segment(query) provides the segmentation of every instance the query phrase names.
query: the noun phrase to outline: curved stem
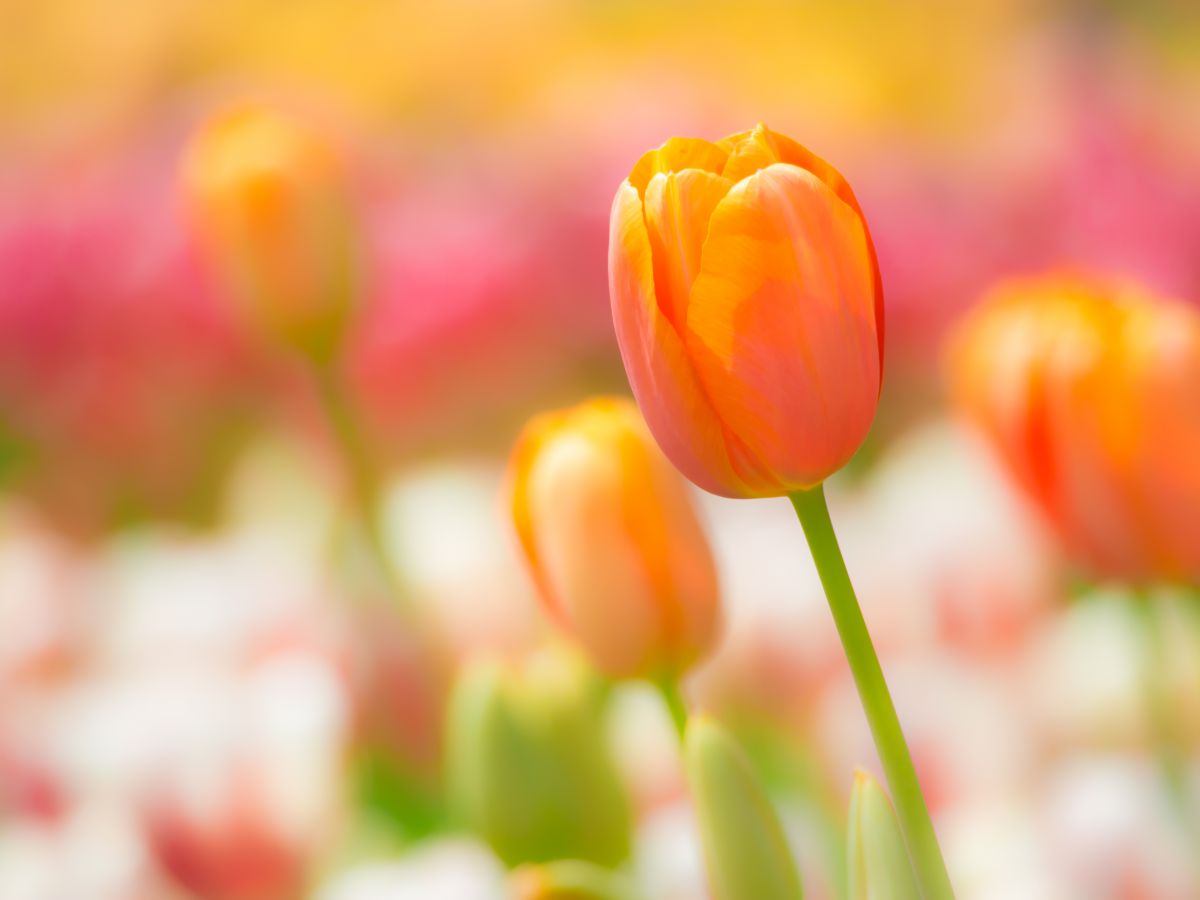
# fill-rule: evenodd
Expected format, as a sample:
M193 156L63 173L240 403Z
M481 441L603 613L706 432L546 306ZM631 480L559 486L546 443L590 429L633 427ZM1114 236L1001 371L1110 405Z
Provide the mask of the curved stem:
M669 712L676 731L680 739L684 739L688 718L687 706L677 679L671 675L657 678L654 682Z
M311 363L310 369L323 411L334 437L349 483L355 516L361 528L379 580L394 601L406 606L406 598L382 528L381 489L380 479L359 419L340 375L336 359Z
M842 556L830 518L822 486L789 495L804 532L833 616L888 783L924 900L953 900L953 891L932 823L902 729Z

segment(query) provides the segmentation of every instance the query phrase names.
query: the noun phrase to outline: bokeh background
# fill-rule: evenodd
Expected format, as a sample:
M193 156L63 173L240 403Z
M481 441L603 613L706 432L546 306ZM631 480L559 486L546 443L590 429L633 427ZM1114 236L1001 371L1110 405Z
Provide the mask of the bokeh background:
M133 898L484 898L504 896L502 867L482 844L448 824L438 798L442 695L456 665L480 654L520 655L546 637L501 504L505 455L528 415L597 392L628 392L609 319L606 279L608 212L615 187L641 152L676 134L717 137L765 122L834 162L855 186L878 246L886 293L887 367L880 415L866 447L831 488L835 514L963 897L1102 900L1200 897L1200 841L1160 781L1150 734L1141 607L1076 573L981 443L946 410L942 360L945 333L998 277L1067 266L1135 280L1168 297L1200 301L1200 13L1192 3L862 0L848 3L514 0L245 2L2 0L0 70L0 897L22 900ZM278 105L317 121L351 160L367 268L365 295L348 343L350 389L387 474L386 540L439 648L432 655L392 609L363 599L344 543L343 478L306 380L239 322L187 231L176 180L186 138L215 111L246 98ZM726 641L690 689L754 733L766 721L803 754L761 753L796 841L811 897L836 897L840 881L826 851L857 766L875 759L823 600L787 504L704 500L729 609ZM613 741L640 813L633 867L652 898L703 898L701 866L668 723L651 695L630 686L613 706ZM1184 589L1148 606L1165 639L1157 668L1190 756L1200 740L1200 614Z

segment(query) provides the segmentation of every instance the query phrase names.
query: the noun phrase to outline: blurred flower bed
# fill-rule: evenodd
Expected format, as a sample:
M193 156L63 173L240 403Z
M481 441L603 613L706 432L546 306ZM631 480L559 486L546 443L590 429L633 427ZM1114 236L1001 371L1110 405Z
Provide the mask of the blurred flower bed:
M1063 270L1200 307L1200 16L1186 4L882 3L471 3L131 3L0 1L7 29L0 78L0 897L236 900L555 897L524 865L558 858L538 831L524 844L515 825L481 827L455 803L457 710L465 671L503 695L566 703L549 685L578 684L599 718L576 724L607 757L560 773L547 761L529 784L556 776L590 790L547 794L573 812L547 829L570 848L575 825L620 794L610 825L581 839L647 898L707 898L702 842L669 714L646 685L607 682L556 648L504 502L508 450L531 415L597 393L627 393L609 310L606 258L613 191L642 151L676 134L718 136L764 121L813 147L852 180L876 244L886 300L887 360L878 417L865 445L827 492L960 897L1119 900L1200 897L1200 597L1185 560L1197 560L1196 514L1170 511L1180 578L1148 596L1128 584L1129 567L1096 565L1114 534L1086 532L1121 507L1103 492L1049 496L1023 480L1018 452L961 409L986 405L946 356L963 318L1001 279ZM785 503L742 504L688 490L713 549L724 631L686 685L690 701L728 722L765 782L812 898L846 897L845 820L858 766L877 773L876 754L818 581ZM194 133L229 104L275 105L316 124L345 161L363 287L344 339L343 402L358 414L367 458L380 469L377 536L359 534L355 476L318 382L246 321L193 229L179 173ZM1190 422L1145 432L1174 452L1154 457L1180 498L1200 495L1200 449ZM405 601L389 602L371 556L393 559Z

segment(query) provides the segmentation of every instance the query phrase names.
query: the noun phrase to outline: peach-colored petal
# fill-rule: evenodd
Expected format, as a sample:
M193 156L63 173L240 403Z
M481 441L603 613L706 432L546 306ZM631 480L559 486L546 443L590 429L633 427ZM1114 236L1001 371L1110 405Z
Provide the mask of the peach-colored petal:
M534 464L545 446L560 426L565 416L560 412L539 415L527 424L513 449L510 460L508 477L511 508L516 535L527 560L535 584L548 612L561 620L561 605L551 585L544 576L534 526L530 484Z
M720 419L743 440L753 455L790 490L813 486L845 463L863 440L873 418L880 386L875 278L870 242L858 212L841 200L815 174L788 164L774 164L736 184L713 214L688 310L686 339L688 354Z
M689 169L695 169L719 173L725 164L728 152L717 144L698 138L674 137L659 147L644 154L635 165L627 180L636 190L639 196L643 196L651 179L657 174L679 172Z
M602 669L613 675L633 675L646 664L661 640L660 610L640 553L628 531L622 506L612 501L622 495L624 477L620 459L582 434L568 432L556 435L544 447L533 467L529 483L530 505L541 512L533 517L531 534L537 550L542 579L558 599L561 622Z
M675 657L668 661L672 668L681 671L710 650L720 626L720 611L715 564L687 488L654 443L637 416L616 442L624 473L623 503L626 527L633 539L657 602L664 647L670 647Z
M709 651L720 628L720 611L716 567L686 484L659 450L635 405L627 399L598 397L565 411L537 417L527 427L513 452L511 484L514 520L540 594L560 626L578 642L602 670L615 677L680 673Z
M769 480L736 467L730 452L731 441L692 368L681 339L660 309L656 299L651 246L637 190L626 180L618 190L612 211L609 262L610 295L617 339L631 386L650 428L665 453L686 476L709 491L726 496L749 496L771 492Z
M686 319L686 308L692 284L700 269L701 252L712 212L733 184L729 179L698 169L689 169L678 173L658 173L650 181L644 193L644 214L654 260L656 295L660 308L677 332L682 332Z
M737 182L774 163L787 163L812 173L863 219L863 228L867 232L875 289L879 364L882 372L884 347L884 319L882 282L874 247L866 221L853 190L839 171L822 158L791 138L772 131L760 123L755 129L730 136L718 142L718 146L728 151L729 157L721 172L727 178Z

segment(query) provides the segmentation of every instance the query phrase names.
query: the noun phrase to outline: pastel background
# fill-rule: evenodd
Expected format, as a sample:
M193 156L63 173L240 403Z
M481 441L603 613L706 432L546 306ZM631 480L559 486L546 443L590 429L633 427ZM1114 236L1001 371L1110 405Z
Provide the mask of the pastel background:
M830 487L831 503L962 898L1132 899L1200 897L1200 841L1162 788L1151 745L1138 610L1117 589L1083 580L979 439L946 405L942 347L948 330L997 278L1069 267L1137 281L1159 294L1200 304L1200 14L1192 3L862 0L851 3L450 0L443 2L0 1L0 898L487 899L506 896L504 868L483 843L444 822L438 809L441 700L454 667L482 654L516 657L546 638L500 497L507 450L529 415L600 392L628 393L609 314L605 272L612 192L641 152L676 134L718 137L765 122L834 162L854 186L877 243L886 299L887 354L881 411L865 448ZM212 113L246 98L275 104L316 121L349 157L367 261L364 305L349 337L350 388L387 473L386 538L416 603L441 637L434 660L390 610L357 602L353 560L345 559L339 469L306 381L238 322L187 229L176 177L186 138ZM873 750L814 574L787 505L701 499L729 609L725 640L691 686L709 707L786 734L802 763L768 765L812 898L839 896L821 808L845 809L855 765L874 766ZM622 687L609 730L637 811L633 866L648 898L704 898L702 868L668 723L649 693ZM1167 636L1160 665L1188 763L1193 812L1200 809L1200 609L1186 585L1149 607Z

